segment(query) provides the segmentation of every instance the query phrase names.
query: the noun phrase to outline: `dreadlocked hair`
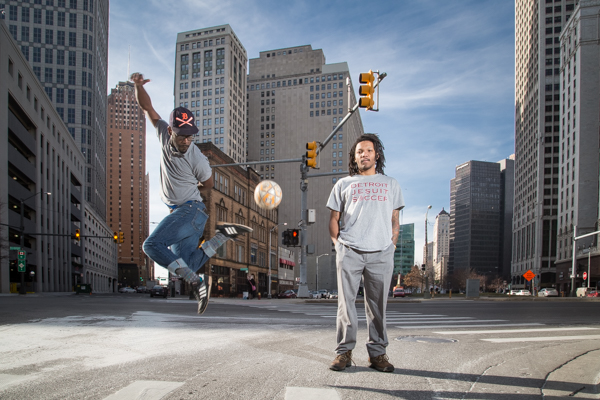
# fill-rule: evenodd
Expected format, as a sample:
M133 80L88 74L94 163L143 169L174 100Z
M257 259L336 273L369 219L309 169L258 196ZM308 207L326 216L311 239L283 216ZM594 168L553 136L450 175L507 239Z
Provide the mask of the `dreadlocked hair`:
M385 160L384 151L384 147L382 143L377 134L363 134L356 140L349 152L349 175L351 176L355 175L359 173L359 169L355 159L355 154L358 143L366 141L370 141L373 145L375 150L376 156L376 173L384 175Z

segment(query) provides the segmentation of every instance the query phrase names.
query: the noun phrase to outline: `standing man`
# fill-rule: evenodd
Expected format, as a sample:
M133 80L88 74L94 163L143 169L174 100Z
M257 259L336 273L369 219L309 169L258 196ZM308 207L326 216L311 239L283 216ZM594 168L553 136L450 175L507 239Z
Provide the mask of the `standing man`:
M184 107L177 107L171 112L169 123L161 119L154 109L150 97L143 87L150 80L135 72L130 78L135 86L136 99L155 128L161 145L160 174L161 199L171 209L171 213L164 218L143 244L144 251L153 261L166 268L173 274L180 276L191 285L195 297L198 302L198 314L203 314L208 305L209 295L205 274L198 275L197 272L224 242L246 232L252 232L251 228L242 225L218 222L216 235L199 247L199 241L202 236L208 217L201 193L210 190L213 186L212 171L208 160L193 142L193 137L198 131L193 113Z
M400 186L396 180L383 174L385 160L382 143L376 134L364 134L357 139L349 153L349 176L339 180L332 189L327 206L331 210L329 227L331 238L335 246L338 290L337 337L336 357L329 369L339 372L352 364L352 351L356 344L358 322L355 302L362 276L364 280L364 295L368 329L367 351L369 356L369 367L384 372L394 372L394 367L388 360L386 349L388 342L386 330L386 309L388 292L393 272L393 259L395 244L399 234L399 210L405 207Z

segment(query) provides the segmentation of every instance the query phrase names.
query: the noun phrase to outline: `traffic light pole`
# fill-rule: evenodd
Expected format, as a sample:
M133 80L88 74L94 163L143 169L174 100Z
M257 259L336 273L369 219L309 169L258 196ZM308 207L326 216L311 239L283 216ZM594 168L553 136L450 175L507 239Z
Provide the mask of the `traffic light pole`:
M301 250L300 257L300 281L298 291L298 298L308 298L309 294L307 282L307 236L306 232L307 220L307 202L308 192L307 194L308 186L308 171L310 168L303 161L300 166L301 178L300 186L301 194L301 220L299 224L301 229L300 246Z

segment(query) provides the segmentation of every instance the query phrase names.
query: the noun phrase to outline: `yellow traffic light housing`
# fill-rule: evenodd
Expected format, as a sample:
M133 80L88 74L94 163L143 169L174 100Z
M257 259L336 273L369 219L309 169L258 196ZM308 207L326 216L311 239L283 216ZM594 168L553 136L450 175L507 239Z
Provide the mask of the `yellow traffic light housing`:
M76 229L75 232L75 240L80 241L81 239L80 229Z
M123 243L124 241L124 233L121 231L118 232L119 236L118 234L119 243Z
M113 241L116 243L120 242L119 241L119 236L117 232L114 232L113 235Z
M359 107L364 108L368 110L373 110L374 105L374 101L373 97L374 93L374 82L375 78L372 70L368 70L370 71L366 73L361 73L359 76L359 82L362 84L359 88L359 94L361 97L359 100Z
M317 166L317 159L316 161L317 153L317 145L316 141L312 141L307 143L306 146L307 151L306 152L306 160L305 162L307 167L314 168L318 167Z

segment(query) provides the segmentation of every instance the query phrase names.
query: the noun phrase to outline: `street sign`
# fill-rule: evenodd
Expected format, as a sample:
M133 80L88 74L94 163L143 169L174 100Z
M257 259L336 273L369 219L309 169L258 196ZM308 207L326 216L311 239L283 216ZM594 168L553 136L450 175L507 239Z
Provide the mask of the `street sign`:
M26 270L26 261L24 260L19 260L17 266L18 264L18 272L25 272Z
M523 274L523 276L527 281L531 281L535 276L535 274L530 270L527 271L527 272Z
M26 253L27 252L19 250L21 251L18 251L18 260L25 260L26 258Z
M246 271L247 273L248 269L249 268L240 268L240 271Z
M587 278L587 272L583 272L583 280L586 280Z
M19 250L22 248L19 246L10 246L10 250Z

